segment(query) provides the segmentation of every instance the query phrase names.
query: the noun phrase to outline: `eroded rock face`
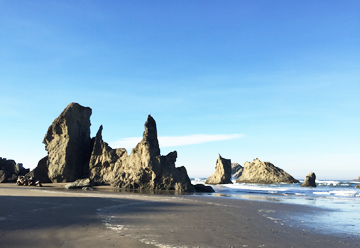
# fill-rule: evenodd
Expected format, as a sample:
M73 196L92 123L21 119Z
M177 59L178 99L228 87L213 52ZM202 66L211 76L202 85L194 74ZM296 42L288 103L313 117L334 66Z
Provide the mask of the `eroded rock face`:
M206 179L205 183L208 184L232 184L231 177L231 160L229 159L222 158L219 153L216 163L215 171L213 175Z
M47 166L48 168L48 176L52 182L71 182L88 175L88 166L91 149L90 126L90 117L92 113L92 108L84 107L76 103L70 103L54 121L48 130L43 141L45 148L48 152Z
M241 164L236 163L232 163L231 166L231 173L234 179L235 177L236 179L240 177L243 171L243 166L239 165Z
M303 184L301 184L301 187L315 187L317 186L315 180L316 180L316 176L314 172L310 172L305 178L305 180Z
M103 141L101 136L102 128L101 126L95 138L89 166L90 170L90 178L97 183L109 183L115 187L129 189L152 190L165 190L190 191L194 190L186 171L185 167L175 167L175 163L177 156L176 151L170 153L166 156L161 156L157 136L157 132L155 120L149 115L145 125L145 130L143 134L143 138L132 151L129 156L124 148L117 149L112 149L107 143Z
M48 162L48 156L43 157L38 163L37 167L36 167L30 172L26 174L26 177L31 177L35 178L41 182L42 183L51 183L51 181L48 175L48 165L47 160Z
M242 183L258 183L262 184L283 183L298 183L299 181L295 179L290 175L283 170L275 166L269 162L262 162L258 159L254 159L253 162L244 162L244 169L242 175L235 182Z
M116 149L112 149L107 143L103 141L102 136L102 132L103 128L101 125L96 135L93 139L93 148L90 159L89 166L90 174L90 178L97 184L109 184L113 182L115 178L115 172L121 167L123 160L127 157L127 153L126 149L122 148Z
M12 182L16 182L18 177L18 176L22 176L29 172L29 169L25 169L21 163L17 164L16 163L15 161L10 159L8 160L5 158L0 157L0 183Z

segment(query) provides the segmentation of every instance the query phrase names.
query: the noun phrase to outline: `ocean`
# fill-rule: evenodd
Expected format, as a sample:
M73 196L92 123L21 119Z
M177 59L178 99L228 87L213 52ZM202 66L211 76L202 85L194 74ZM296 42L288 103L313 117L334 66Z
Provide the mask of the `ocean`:
M237 180L232 180L234 184L211 185L217 193L227 194L233 196L247 194L275 195L292 196L298 196L330 198L350 198L348 199L356 198L360 200L360 188L355 188L360 182L360 181L352 181L330 180L316 180L317 188L301 187L300 188L300 184L304 182L299 179L300 183L292 184L283 183L277 184L260 184L238 183L234 182ZM191 178L192 184L205 184L206 178Z
M355 188L360 182L360 181L344 180L316 180L317 188L299 187L303 181L299 179L300 183L292 184L283 183L277 184L261 184L237 183L233 180L233 184L211 185L214 189L216 193L207 194L207 196L214 197L225 197L240 198L245 200L268 201L289 204L297 204L307 206L316 207L326 211L317 211L309 216L299 215L288 216L284 221L294 225L306 227L322 233L329 233L343 235L360 235L360 188ZM192 184L205 184L206 178L191 178ZM280 216L266 216L270 218L277 218Z

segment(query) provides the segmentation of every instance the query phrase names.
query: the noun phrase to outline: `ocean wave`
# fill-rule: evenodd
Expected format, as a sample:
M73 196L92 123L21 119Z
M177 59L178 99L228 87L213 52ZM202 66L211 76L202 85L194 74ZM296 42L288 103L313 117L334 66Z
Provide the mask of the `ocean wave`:
M316 180L317 186L316 188L300 187L301 183L291 184L284 183L270 184L240 183L236 183L233 179L233 184L229 184L211 185L214 189L216 193L235 195L244 194L254 194L274 195L301 196L322 197L349 198L356 198L360 197L360 189L355 189L357 183L353 181L327 180ZM191 182L194 184L199 184L197 183L205 184L205 178L192 178Z

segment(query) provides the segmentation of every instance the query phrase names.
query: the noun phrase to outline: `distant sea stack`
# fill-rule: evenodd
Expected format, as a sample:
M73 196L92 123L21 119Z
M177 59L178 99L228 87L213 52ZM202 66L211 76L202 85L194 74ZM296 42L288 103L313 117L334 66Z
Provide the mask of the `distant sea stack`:
M243 171L244 167L237 163L232 163L231 166L231 173L234 179L235 177L236 179L240 177Z
M314 172L310 172L305 178L305 180L303 184L301 184L301 187L315 187L317 186L315 182L316 178L316 176Z
M353 179L353 181L360 181L360 176L357 178Z
M222 158L219 153L216 163L215 171L213 175L206 179L205 183L208 184L232 184L231 177L231 160L229 159Z
M283 170L275 166L269 162L262 162L257 158L250 162L244 162L244 169L242 175L235 181L238 183L257 183L262 184L283 183L299 183L299 181L295 179L290 175Z

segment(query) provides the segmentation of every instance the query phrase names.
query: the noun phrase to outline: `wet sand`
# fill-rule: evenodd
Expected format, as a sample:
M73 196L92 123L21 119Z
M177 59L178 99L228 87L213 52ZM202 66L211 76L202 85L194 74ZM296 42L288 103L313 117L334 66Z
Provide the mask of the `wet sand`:
M0 247L61 247L65 248L72 247L360 247L360 236L352 235L322 234L311 228L302 226L287 220L294 214L308 216L312 214L320 214L326 211L319 208L273 202L264 202L243 200L230 198L189 195L158 195L112 192L109 187L100 187L101 191L61 190L62 184L50 184L43 188L17 187L13 184L0 184Z

